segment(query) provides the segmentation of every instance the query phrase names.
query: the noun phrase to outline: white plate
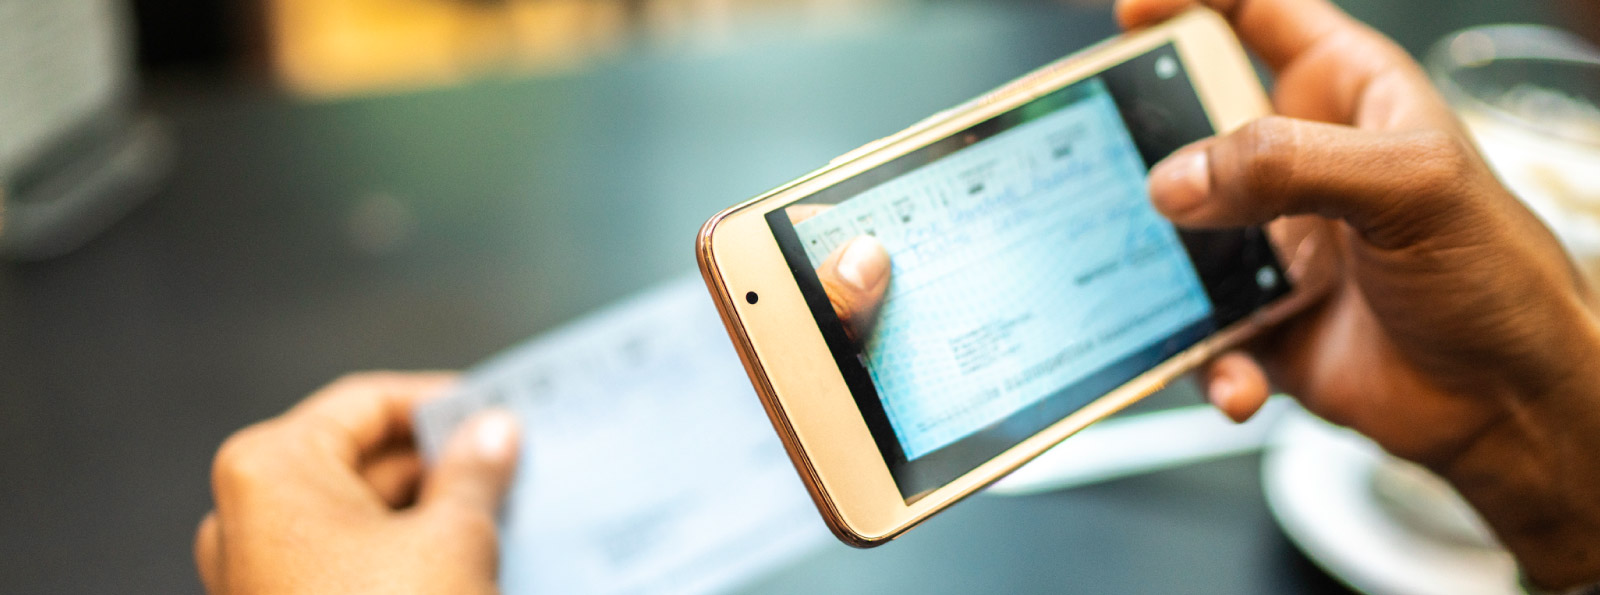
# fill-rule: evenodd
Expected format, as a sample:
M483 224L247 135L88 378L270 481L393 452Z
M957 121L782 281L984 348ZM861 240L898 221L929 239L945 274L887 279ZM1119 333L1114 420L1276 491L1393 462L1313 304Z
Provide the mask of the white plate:
M1373 473L1387 458L1381 449L1365 438L1297 410L1285 416L1264 457L1263 486L1271 511L1290 538L1318 565L1356 590L1373 595L1519 595L1515 563L1505 551L1451 542L1412 528L1377 496L1372 486ZM1441 501L1428 506L1449 506L1451 502Z

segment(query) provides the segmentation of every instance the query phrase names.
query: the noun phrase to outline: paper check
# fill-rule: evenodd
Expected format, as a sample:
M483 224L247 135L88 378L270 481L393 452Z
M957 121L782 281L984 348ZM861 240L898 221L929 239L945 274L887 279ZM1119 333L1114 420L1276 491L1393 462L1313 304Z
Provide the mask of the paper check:
M1173 227L1154 210L1148 199L1144 164L1103 82L1090 78L1081 96L1065 107L956 152L849 199L794 226L812 264L819 264L837 247L862 233L876 236L892 255L892 278L878 327L864 349L870 375L906 456L913 460L992 424L1210 314L1210 303Z
M724 591L819 547L833 544L751 387L701 280L690 276L593 315L508 352L469 373L454 395L425 406L416 415L424 454L433 459L451 430L468 414L494 405L514 410L525 425L521 458L502 521L501 586L506 595L592 593L699 593Z

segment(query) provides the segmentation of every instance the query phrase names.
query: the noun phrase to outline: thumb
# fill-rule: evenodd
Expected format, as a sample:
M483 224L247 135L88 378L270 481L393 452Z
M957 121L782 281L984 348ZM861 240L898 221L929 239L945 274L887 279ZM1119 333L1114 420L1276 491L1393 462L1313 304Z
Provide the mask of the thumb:
M1155 207L1179 226L1202 228L1260 225L1281 216L1309 214L1344 220L1376 248L1398 248L1453 230L1472 209L1460 198L1474 194L1463 190L1482 176L1481 162L1467 140L1439 131L1380 132L1273 116L1261 119L1227 135L1201 141L1184 148L1156 165L1150 172L1150 192Z
M467 513L492 524L511 480L518 452L518 422L513 414L504 410L491 410L474 415L459 427L449 440L442 454L425 481L417 506L423 511L446 510L450 515Z
M858 341L870 336L880 306L888 286L891 268L889 255L881 243L873 236L863 235L851 240L832 253L817 269L818 278L836 313L852 339Z

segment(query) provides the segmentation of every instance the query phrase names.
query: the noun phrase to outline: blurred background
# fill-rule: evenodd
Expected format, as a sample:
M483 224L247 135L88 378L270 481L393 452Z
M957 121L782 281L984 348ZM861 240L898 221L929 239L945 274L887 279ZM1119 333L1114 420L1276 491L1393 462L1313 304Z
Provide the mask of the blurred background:
M959 0L279 0L244 1L184 0L137 0L132 2L140 69L148 73L200 73L262 79L295 94L322 97L390 92L457 83L479 78L540 75L575 70L644 53L725 52L773 41L773 37L821 37L846 35L963 4L980 11L993 5L1043 4L1026 0L963 3ZM1599 36L1600 8L1584 0L1546 0L1493 9L1463 8L1471 4L1424 0L1390 3L1347 1L1357 15L1377 24L1404 24L1395 36L1416 50L1454 29L1490 21L1559 21L1589 35ZM1059 0L1069 10L1106 11L1108 0Z
M1117 32L1104 0L0 0L0 578L8 592L197 592L189 549L194 526L209 507L208 464L215 445L236 428L278 413L315 387L350 369L463 367L591 309L694 269L689 241L704 218L856 147ZM1262 493L1259 456L1249 456L1059 493L965 504L889 547L869 552L833 552L803 561L754 589L772 592L831 590L1051 590L1072 580L1093 592L1340 593L1348 588L1306 559L1277 527ZM1539 23L1600 41L1600 4L1591 0L1338 0L1419 57L1453 30L1494 23Z

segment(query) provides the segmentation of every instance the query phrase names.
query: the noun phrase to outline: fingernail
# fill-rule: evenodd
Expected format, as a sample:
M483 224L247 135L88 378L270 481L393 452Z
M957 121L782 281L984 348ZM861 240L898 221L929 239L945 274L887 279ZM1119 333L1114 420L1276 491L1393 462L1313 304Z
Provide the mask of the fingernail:
M474 451L480 458L490 460L500 460L513 456L516 446L519 422L513 413L505 410L491 410L477 415L471 426Z
M837 267L840 278L855 289L864 292L870 291L880 283L889 272L889 263L887 253L880 242L872 236L861 236L852 240L840 258Z
M1207 151L1202 147L1187 147L1159 162L1150 172L1150 190L1152 199L1157 209L1170 216L1180 215L1189 212L1203 204L1210 191L1210 169Z

